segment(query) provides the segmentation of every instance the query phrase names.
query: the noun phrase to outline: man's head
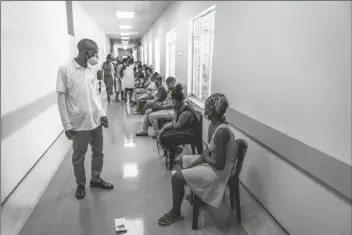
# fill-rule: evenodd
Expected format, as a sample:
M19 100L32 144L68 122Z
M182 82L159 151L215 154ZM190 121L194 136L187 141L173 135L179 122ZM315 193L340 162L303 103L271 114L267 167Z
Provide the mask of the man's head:
M172 91L176 83L176 79L175 78L170 76L170 78L169 76L166 80L166 84L169 90Z
M83 39L77 43L77 48L79 52L78 58L79 57L83 58L85 64L87 64L89 60L91 65L95 65L97 63L99 50L97 45L93 40L89 39ZM92 59L93 57L93 61Z

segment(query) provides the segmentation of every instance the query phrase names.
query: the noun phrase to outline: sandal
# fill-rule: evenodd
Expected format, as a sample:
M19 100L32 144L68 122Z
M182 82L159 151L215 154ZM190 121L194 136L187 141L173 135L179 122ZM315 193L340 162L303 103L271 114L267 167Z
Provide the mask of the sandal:
M142 133L137 133L136 136L140 137L144 137L148 136L148 133L144 132L140 132Z
M180 221L184 219L184 215L181 214L179 218L174 218L168 217L165 213L160 219L159 217L158 224L162 226L167 226L172 224L178 221Z

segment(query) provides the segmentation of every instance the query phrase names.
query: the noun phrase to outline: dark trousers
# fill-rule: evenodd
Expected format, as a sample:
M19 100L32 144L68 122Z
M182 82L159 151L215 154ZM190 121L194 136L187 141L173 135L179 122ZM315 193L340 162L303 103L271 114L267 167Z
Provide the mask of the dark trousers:
M171 161L173 161L175 156L176 151L178 146L193 143L196 137L195 133L179 130L175 131L174 129L169 129L171 130L166 131L160 135L159 139L162 146L169 151L169 157Z
M74 169L75 178L78 185L85 185L86 181L84 164L85 156L87 152L89 143L91 146L92 153L91 172L91 181L99 181L103 166L103 130L101 125L94 130L86 131L77 131L74 133L75 137L73 141L73 150L72 161Z

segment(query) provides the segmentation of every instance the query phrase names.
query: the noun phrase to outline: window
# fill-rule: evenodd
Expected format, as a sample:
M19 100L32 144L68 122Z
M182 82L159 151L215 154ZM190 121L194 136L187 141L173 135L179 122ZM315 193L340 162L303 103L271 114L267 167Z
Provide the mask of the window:
M160 42L158 38L156 39L155 40L155 48L154 46L155 50L155 71L159 72L160 74Z
M215 17L215 5L193 19L192 26L193 31L192 42L192 52L193 56L192 61L192 95L204 101L210 96L211 92L211 83L213 48L214 31Z
M140 47L141 55L141 61L143 65L144 63L144 48L142 47Z
M144 49L145 49L144 53L145 55L144 60L144 64L148 64L148 53L147 48L148 50L147 45L146 43Z
M149 65L152 65L153 63L153 55L152 48L153 50L152 46L152 42L150 42L149 45Z
M175 70L176 52L176 30L171 30L173 31L168 32L166 36L166 77L171 76L175 77Z

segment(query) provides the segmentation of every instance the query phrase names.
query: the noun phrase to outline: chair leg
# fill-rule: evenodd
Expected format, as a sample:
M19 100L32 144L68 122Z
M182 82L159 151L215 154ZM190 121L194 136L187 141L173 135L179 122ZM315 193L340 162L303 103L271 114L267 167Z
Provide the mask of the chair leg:
M235 184L234 186L233 182L229 182L228 187L229 185L230 195L230 204L232 209L235 209L234 199L235 191Z
M195 202L193 204L193 213L192 226L192 230L197 230L198 228L198 224L199 210L200 208L199 203Z
M193 155L195 154L195 145L191 144L191 147Z
M237 221L240 225L241 221L241 216L240 199L239 184L239 180L237 178L235 185L234 183L235 188L234 193L235 191L235 199L236 211Z

